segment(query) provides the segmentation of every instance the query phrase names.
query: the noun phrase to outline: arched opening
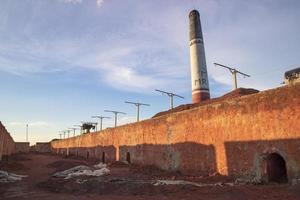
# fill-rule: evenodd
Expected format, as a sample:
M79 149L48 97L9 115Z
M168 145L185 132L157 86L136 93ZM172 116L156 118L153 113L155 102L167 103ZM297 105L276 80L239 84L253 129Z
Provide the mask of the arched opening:
M288 182L287 171L286 167L286 163L283 157L277 153L271 153L273 154L269 154L266 159L266 169L268 182L271 182L284 183Z
M87 153L86 158L89 159L89 151L87 151Z
M106 157L105 152L102 152L102 163L105 163L106 161Z
M128 151L126 154L126 160L128 163L129 165L131 162L130 153Z

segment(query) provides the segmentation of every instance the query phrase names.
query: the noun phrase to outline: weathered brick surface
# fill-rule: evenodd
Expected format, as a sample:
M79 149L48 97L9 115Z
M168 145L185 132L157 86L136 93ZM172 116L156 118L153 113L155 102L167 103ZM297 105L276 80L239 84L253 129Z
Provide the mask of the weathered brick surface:
M7 131L5 127L3 126L1 122L0 123L0 162L3 159L5 159L10 155L15 152L15 144L13 139Z
M206 173L216 172L226 175L259 177L261 173L261 161L266 154L273 152L279 153L285 160L289 178L295 178L300 177L300 89L300 84L290 87L282 87L254 94L201 106L188 110L166 115L136 123L126 125L96 133L92 133L63 140L51 142L53 152L65 154L72 154L101 160L105 151L106 161L125 160L129 151L131 163L146 165L155 165L163 169L172 170L177 170L187 173Z
M51 151L51 147L49 142L37 142L35 146L35 151L41 153L50 153Z
M27 153L29 152L30 147L30 143L28 142L16 142L15 144L16 148L16 152Z

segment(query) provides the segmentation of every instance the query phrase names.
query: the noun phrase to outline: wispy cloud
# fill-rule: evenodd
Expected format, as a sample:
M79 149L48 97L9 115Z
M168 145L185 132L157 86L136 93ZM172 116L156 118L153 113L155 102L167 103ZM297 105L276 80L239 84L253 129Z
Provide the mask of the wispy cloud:
M59 71L70 71L74 69L91 69L100 76L99 80L107 85L120 90L139 92L144 92L154 87L175 88L180 91L190 90L189 73L188 20L189 5L175 6L167 5L163 8L154 3L147 2L139 3L110 2L110 6L114 6L115 12L121 13L130 8L125 17L110 17L111 7L103 8L108 9L89 16L82 0L64 0L69 3L82 3L80 13L76 9L76 15L61 19L58 16L63 14L58 12L57 22L48 24L44 21L35 23L35 17L26 27L28 33L16 32L13 36L0 37L0 70L20 75L34 73L49 73ZM271 5L240 2L231 4L218 1L199 1L201 5L201 14L204 36L208 69L211 79L221 84L232 85L231 75L213 66L212 62L220 62L237 68L256 77L242 80L241 86L256 87L263 89L273 86L281 81L281 75L287 67L298 63L297 59L291 59L291 55L284 52L292 52L288 48L298 49L295 45L299 39L295 33L299 32L297 24L297 14L286 9L280 9L276 3ZM36 26L44 28L46 23L49 31L35 30ZM260 74L269 74L273 73L273 77L267 80ZM103 0L95 0L97 6L103 5ZM50 19L50 13L43 13L44 19ZM284 43L281 39L282 35L287 35ZM293 50L294 57L299 51ZM76 18L76 23L72 22L72 17ZM276 70L262 70L265 68L271 68ZM48 37L43 37L45 32ZM242 12L240 8L246 8ZM55 29L58 32L50 32ZM288 34L285 30L289 30Z
M66 3L76 4L83 3L83 0L62 0ZM99 9L101 7L104 2L104 0L94 0L96 3L96 5Z
M78 3L82 3L82 0L63 0L64 2L69 3L77 4Z
M96 3L97 7L101 7L104 2L104 0L97 0Z
M38 121L27 123L23 122L19 122L15 121L17 122L10 122L9 125L12 126L26 126L28 123L28 126L33 127L45 127L50 126L50 123L48 122L42 121Z

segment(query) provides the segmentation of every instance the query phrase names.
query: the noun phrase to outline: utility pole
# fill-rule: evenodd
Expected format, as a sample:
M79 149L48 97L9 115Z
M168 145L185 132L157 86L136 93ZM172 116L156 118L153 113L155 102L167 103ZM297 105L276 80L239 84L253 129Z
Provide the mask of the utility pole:
M80 127L80 136L82 133L82 125L73 125L76 127Z
M99 116L92 116L92 118L96 118L100 119L100 125L99 123L100 128L100 131L102 131L102 129L103 119L107 118L108 119L111 117Z
M124 103L131 104L132 104L136 106L137 108L137 122L139 122L140 108L141 105L147 106L151 106L148 104L141 103L135 102L124 101L126 102Z
M65 139L65 136L66 132L64 130L63 132L63 139Z
M108 110L104 110L104 112L110 112L114 114L115 116L115 128L117 125L117 115L120 114L125 114L127 113L116 111Z
M60 139L64 139L62 138L63 134L63 131L59 131L59 132Z
M26 142L28 142L28 126L30 125L26 124Z
M73 137L75 137L75 130L78 128L68 128L72 130L73 130Z
M169 96L170 104L170 109L173 109L173 97L175 96L183 99L185 98L177 94L169 92L164 91L156 89L154 90L163 94L165 94Z
M231 73L233 77L233 81L234 89L237 89L237 78L236 76L238 73L244 76L244 78L246 77L250 77L250 75L243 73L239 71L234 68L229 67L218 63L214 63L215 66L218 66L228 69Z
M67 134L68 139L70 136L70 130L66 130Z

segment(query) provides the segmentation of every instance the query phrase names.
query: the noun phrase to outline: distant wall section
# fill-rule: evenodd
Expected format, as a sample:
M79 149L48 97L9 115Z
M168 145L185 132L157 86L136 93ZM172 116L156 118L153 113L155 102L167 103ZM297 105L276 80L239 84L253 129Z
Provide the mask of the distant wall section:
M30 148L30 143L28 142L17 142L15 143L16 149L16 153L28 153Z
M8 132L2 123L0 121L0 161L3 160L7 159L7 157L15 152L15 143L13 139Z
M50 153L51 151L51 147L50 142L37 142L35 146L35 151L39 153Z
M262 178L264 160L270 153L277 153L285 160L288 173L289 180L300 178L300 159L299 155L300 143L300 84L293 86L286 86L254 94L204 105L188 110L169 114L143 121L84 135L52 142L51 144L53 152L65 155L74 155L101 160L108 162L116 160L129 161L136 164L147 165L154 165L162 169L194 174L198 173L207 174L216 172L224 175L235 176L245 176L251 178Z

